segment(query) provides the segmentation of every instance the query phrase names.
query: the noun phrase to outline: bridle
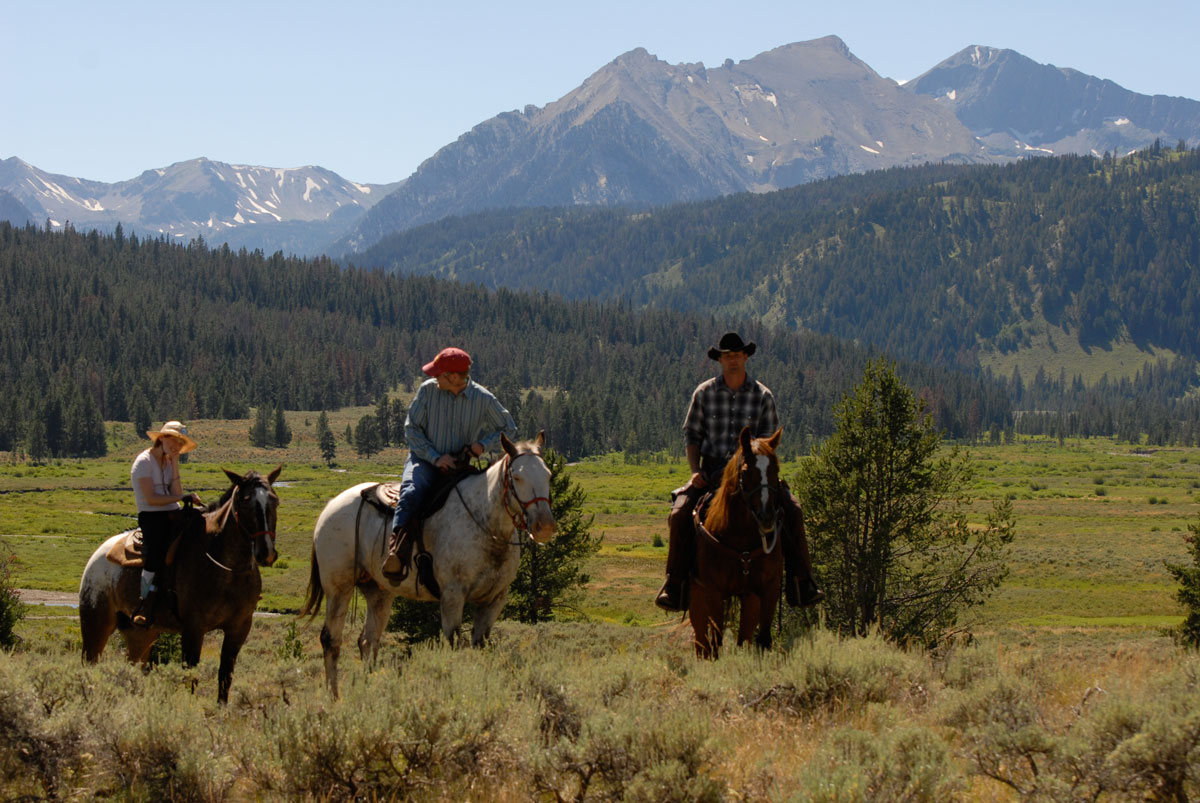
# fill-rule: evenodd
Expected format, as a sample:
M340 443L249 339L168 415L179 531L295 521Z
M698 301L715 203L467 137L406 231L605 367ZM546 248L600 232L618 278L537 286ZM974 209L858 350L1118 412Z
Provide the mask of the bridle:
M237 528L251 545L262 536L270 536L273 540L276 534L273 528L252 531L243 524L236 504L240 494L240 487L235 486L230 502L232 506L232 516ZM205 550L205 556L216 566L232 574L247 574L256 570L257 564L253 549L251 549L248 568L241 570L236 570L222 563L211 554L210 548ZM268 516L264 514L262 524L267 525ZM268 493L272 493L268 488Z
M760 532L764 539L764 548L766 534L777 529L779 510L778 501L769 508L769 521L763 520L768 511L763 511L761 516L754 503L755 497L765 489L769 495L773 493L777 501L780 493L780 485L778 481L772 483L766 480L748 489L744 483L745 472L739 469L738 473L737 488L740 497L757 522ZM748 465L748 461L743 458L743 465Z
M540 455L536 452L523 452L515 457L505 454L504 483L504 506L516 530L520 532L529 533L527 514L528 508L540 502L545 502L549 507L552 503L548 497L537 496L527 501L521 500L515 489L512 473L513 465L517 459L526 456L532 456L541 459ZM510 498L517 503L518 508L515 512L509 504Z

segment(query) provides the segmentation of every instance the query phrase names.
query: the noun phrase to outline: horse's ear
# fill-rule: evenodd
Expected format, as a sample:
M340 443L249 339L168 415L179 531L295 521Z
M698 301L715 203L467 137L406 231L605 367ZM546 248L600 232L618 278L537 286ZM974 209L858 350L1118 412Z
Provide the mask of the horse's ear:
M227 469L222 468L226 475L234 485L239 485L243 481L243 477Z
M545 436L544 429L539 430L538 434L535 440L536 445L540 449L544 447L545 443Z
M743 427L739 436L739 442L742 449L746 455L752 454L751 437L749 427Z
M500 438L501 444L505 452L511 457L515 458L517 455L517 450L515 446L504 433L500 433Z
M766 442L774 452L776 450L780 442L783 429L781 425L775 432L775 433L768 438Z
M282 463L268 475L267 479L269 485L273 485L277 478L280 474L282 469Z

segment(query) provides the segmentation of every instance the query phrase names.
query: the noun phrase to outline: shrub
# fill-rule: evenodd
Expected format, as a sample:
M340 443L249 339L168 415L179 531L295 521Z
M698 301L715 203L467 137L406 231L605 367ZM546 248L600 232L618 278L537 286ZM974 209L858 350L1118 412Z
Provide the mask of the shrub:
M836 731L805 770L803 799L815 801L840 801L855 800L878 801L943 801L956 799L967 786L961 771L955 764L949 747L927 728L901 727L884 733L870 733L850 728Z

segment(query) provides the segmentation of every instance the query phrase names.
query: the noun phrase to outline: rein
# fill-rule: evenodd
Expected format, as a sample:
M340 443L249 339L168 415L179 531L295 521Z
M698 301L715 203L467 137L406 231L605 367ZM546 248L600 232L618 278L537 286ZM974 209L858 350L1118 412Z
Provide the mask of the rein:
M738 551L722 542L705 527L701 518L701 513L698 506L693 511L693 521L696 531L707 538L714 545L722 551L740 561L742 566L742 573L744 577L749 575L752 562L757 559L772 554L779 541L778 529L774 533L775 537L768 546L766 536L760 533L763 545L753 551Z

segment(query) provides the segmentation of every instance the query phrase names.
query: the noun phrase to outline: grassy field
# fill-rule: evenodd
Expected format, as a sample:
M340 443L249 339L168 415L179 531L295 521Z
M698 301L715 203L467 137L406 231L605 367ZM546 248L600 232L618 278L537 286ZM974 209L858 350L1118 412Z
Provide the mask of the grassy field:
M1107 440L1067 441L1025 440L1015 444L970 449L977 471L974 512L980 522L995 498L1012 497L1018 532L1011 553L1011 576L990 603L976 613L980 627L989 629L1089 627L1122 628L1137 631L1174 624L1182 615L1172 598L1174 586L1162 563L1184 557L1183 532L1200 510L1200 449L1143 449ZM40 467L0 458L0 538L16 554L15 581L22 588L75 592L83 565L96 546L111 534L136 525L127 466L146 441L136 439L128 425L112 425L110 455L104 459L54 461ZM266 471L281 463L277 566L264 570L264 609L283 611L298 609L307 579L312 527L326 500L359 481L396 479L402 470L404 451L391 448L367 461L357 459L343 442L338 464L330 469L320 460L315 441L315 413L290 413L294 442L286 449L254 449L247 444L248 421L195 421L190 428L201 445L183 467L185 486L212 501L228 484L221 469ZM571 477L585 491L595 533L603 535L602 549L588 568L592 579L584 597L583 613L598 620L627 625L661 625L673 622L651 605L664 568L668 493L686 479L686 465L670 458L629 459L612 454L570 466ZM332 417L331 428L339 434L367 410L346 410ZM785 464L785 477L796 470Z
M217 635L210 636L199 668L165 665L148 674L129 668L112 648L97 667L80 666L77 618L69 606L33 606L18 627L22 648L0 658L0 796L128 799L853 800L1183 799L1200 792L1200 664L1161 632L1181 618L1163 560L1184 558L1182 534L1200 509L1200 449L1143 449L1096 439L1078 442L1029 441L970 450L977 469L973 515L981 522L993 499L1010 495L1018 522L1009 578L993 599L974 614L974 638L936 653L905 651L873 639L841 641L825 631L783 633L773 655L730 649L714 664L693 659L688 628L651 605L665 562L667 495L687 473L679 461L608 456L569 467L603 540L580 611L587 619L532 627L501 621L487 650L456 652L437 646L409 647L388 633L376 667L362 667L349 643L343 654L343 700L332 702L323 690L319 624L283 616L259 618L238 663L229 707L215 705ZM0 539L15 553L14 584L21 587L74 593L84 562L99 542L134 523L127 465L144 443L117 424L108 458L33 466L0 458ZM340 463L331 470L319 459L314 438L316 414L288 414L296 438L286 451L249 448L249 422L190 421L200 447L184 467L185 487L213 500L226 484L221 469L266 471L281 462L278 563L265 571L262 610L295 611L307 580L311 529L324 502L351 483L397 477L404 455L397 449L360 462L339 442ZM367 410L347 410L331 418L338 436Z

